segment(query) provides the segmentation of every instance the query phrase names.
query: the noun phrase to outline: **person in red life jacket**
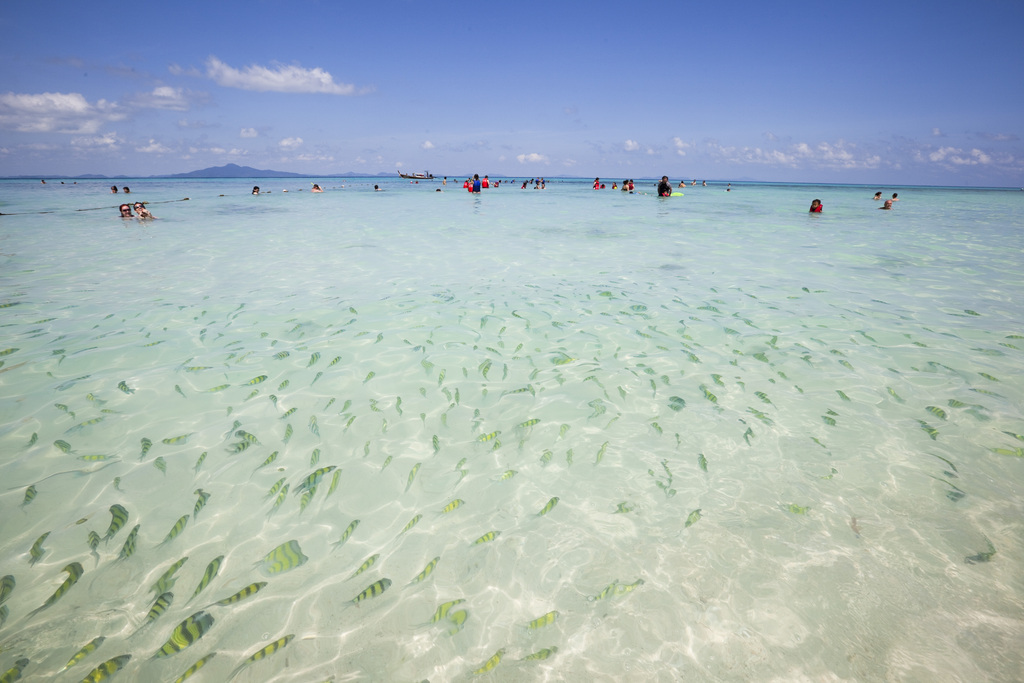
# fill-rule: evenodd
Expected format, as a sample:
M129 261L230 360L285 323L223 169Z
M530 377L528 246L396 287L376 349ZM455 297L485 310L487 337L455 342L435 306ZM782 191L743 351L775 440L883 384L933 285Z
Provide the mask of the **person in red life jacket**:
M666 197L671 196L672 192L672 188L667 176L663 176L657 188L658 196L662 197Z
M593 185L593 189L597 190L600 189L600 182L599 178L595 178L594 184Z
M631 178L629 181L629 192L634 192L635 188L634 182Z
M469 190L467 191L471 191L470 183L470 179L466 178L468 180L464 181L463 188Z
M485 189L489 188L489 179L487 175L485 175L481 182L481 186Z
M814 199L810 205L809 212L820 213L823 209L823 205L819 199Z

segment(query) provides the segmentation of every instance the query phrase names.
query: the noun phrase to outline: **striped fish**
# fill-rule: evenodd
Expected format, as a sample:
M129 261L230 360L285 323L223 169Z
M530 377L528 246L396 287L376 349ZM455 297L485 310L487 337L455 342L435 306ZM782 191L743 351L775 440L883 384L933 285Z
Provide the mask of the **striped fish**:
M121 504L114 504L109 509L112 519L108 528L102 540L108 540L114 536L127 523L129 516L128 512Z
M30 617L55 603L75 585L84 573L81 563L73 562L63 568L62 571L67 573L68 577L44 603L42 606L30 613Z
M121 549L118 559L127 559L135 552L140 524L138 524L133 527Z
M157 597L147 614L143 623L136 632L140 631L153 622L165 613L173 602L174 596L172 592L165 592Z
M372 584L361 592L350 601L353 604L357 604L363 600L381 595L385 591L392 585L391 579L383 578Z
M216 655L216 651L207 655L196 662L177 678L174 683L182 683L193 675L206 665Z
M424 569L411 581L409 585L413 585L421 582L428 578L435 568L441 558L439 556L432 559Z
M209 584L217 575L224 559L223 554L210 562L205 571L190 600L198 596Z
M173 575L189 560L187 555L170 566L158 580L153 585L150 590L157 594L165 592L171 589L177 580Z
M129 653L108 660L93 670L83 679L82 683L99 683L108 679L123 668L132 657Z
M211 494L207 493L201 489L196 489L194 492L198 497L194 507L193 518L194 520L206 504Z
M499 664L503 657L505 652L504 648L500 649L479 668L473 671L473 674L478 675L489 672Z
M190 515L184 515L179 518L175 524L161 543L161 545L168 543L178 536L185 528L190 518Z
M360 522L360 519L356 519L351 522L343 533L341 537L338 541L333 544L335 548L339 547L345 543L349 538L358 526Z
M380 556L379 553L371 556L366 560L362 564L348 579L354 578L368 569L372 567Z
M538 516L543 516L550 512L557 504L559 501L559 497L552 497L538 514Z
M105 640L105 636L98 636L84 646L71 657L67 663L58 673L60 673L72 667L81 661L86 657L97 649Z
M231 605L254 595L267 585L267 582L257 582L249 585L227 598L218 601L212 604L222 606Z
M304 564L309 559L302 552L297 540L289 540L268 553L258 564L262 572L269 575L279 574L288 571Z
M171 656L185 649L201 638L212 626L215 620L206 611L200 611L190 616L174 628L169 638L155 654L153 658L163 658Z
M294 634L290 634L270 643L251 655L229 675L228 681L232 679L241 671L248 666L265 658L268 657L289 644L295 638Z
M554 623L559 615L559 611L551 611L542 616L530 621L526 628L531 630L535 630Z

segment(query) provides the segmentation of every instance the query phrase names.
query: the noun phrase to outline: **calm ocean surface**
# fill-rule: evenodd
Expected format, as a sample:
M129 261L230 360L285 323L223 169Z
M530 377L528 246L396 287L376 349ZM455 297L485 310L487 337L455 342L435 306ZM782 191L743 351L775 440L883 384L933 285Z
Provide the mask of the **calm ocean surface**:
M374 179L325 180L323 194L311 194L309 180L118 180L132 195L109 195L110 181L1 181L0 248L0 578L0 674L21 662L24 681L77 681L108 660L117 680L172 681L201 660L193 681L240 681L1020 681L1024 671L1024 191L753 185L690 187L674 198L589 189L591 181L551 182L543 192L511 184L471 197L458 185ZM120 220L115 206L126 199L148 201L156 221ZM873 191L901 194L893 211L878 211ZM74 654L98 637L98 646L59 675ZM813 198L822 199L824 214L806 213Z

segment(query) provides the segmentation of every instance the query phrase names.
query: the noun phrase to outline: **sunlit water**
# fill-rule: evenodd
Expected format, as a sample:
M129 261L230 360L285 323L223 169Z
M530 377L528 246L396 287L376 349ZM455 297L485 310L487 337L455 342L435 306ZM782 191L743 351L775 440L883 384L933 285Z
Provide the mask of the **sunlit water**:
M109 659L131 654L116 679L169 682L212 652L193 680L223 681L251 655L288 634L295 639L242 669L235 681L444 681L474 678L508 681L1014 681L1024 677L1024 192L904 189L894 211L878 211L871 187L695 186L671 200L556 181L541 191L510 184L474 198L457 187L371 179L327 181L324 194L310 194L307 180L234 181L117 181L134 192L114 197L103 182L0 182L0 219L0 575L15 578L0 632L0 674L25 657L24 680L77 681ZM203 610L213 622L154 659L179 623ZM290 540L309 560L275 574L262 559ZM123 199L147 200L158 221L120 220L115 207ZM91 553L88 532L105 536L115 503L129 511L126 525ZM439 605L458 598L466 620L429 623ZM55 603L34 614L61 585L76 561L85 573ZM106 640L67 672L56 674L79 649L100 635ZM166 589L175 596L164 614L145 624L154 599ZM166 569L185 556L174 586L151 590ZM211 604L264 580L259 593L229 605ZM325 466L328 470L302 508L306 477ZM140 524L134 554L117 559L134 525ZM220 555L220 570L194 599L205 570ZM382 578L391 582L382 594L352 601ZM275 482L290 488L275 512ZM805 212L815 196L826 206L819 216ZM412 583L434 557L440 558L425 580ZM47 532L34 565L29 549ZM210 497L195 517L199 489ZM255 182L273 193L253 198Z

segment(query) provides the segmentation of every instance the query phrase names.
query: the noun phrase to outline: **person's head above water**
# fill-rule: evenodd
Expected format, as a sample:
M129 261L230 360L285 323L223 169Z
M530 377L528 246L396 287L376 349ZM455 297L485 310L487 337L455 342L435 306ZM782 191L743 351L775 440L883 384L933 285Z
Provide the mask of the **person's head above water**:
M131 205L127 204L123 204L119 206L120 216L122 217L133 217Z

